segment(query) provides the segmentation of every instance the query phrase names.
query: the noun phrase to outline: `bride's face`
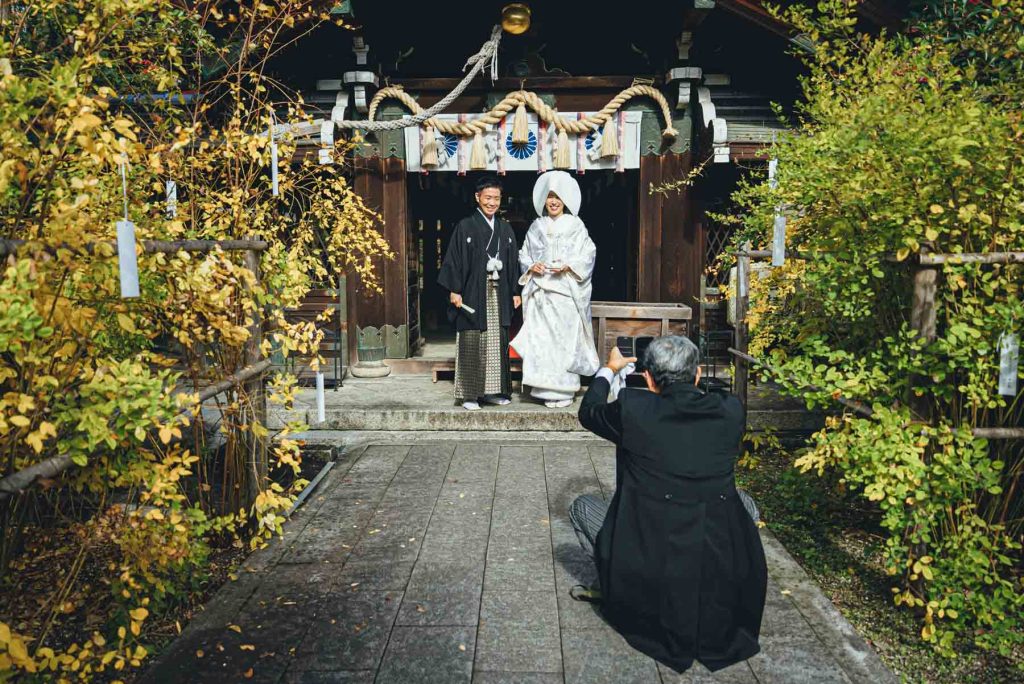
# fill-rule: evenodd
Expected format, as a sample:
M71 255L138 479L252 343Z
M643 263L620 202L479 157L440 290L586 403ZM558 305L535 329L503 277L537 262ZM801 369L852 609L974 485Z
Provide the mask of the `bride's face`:
M548 216L557 217L563 213L564 208L564 204L560 198L553 192L549 192L545 204Z

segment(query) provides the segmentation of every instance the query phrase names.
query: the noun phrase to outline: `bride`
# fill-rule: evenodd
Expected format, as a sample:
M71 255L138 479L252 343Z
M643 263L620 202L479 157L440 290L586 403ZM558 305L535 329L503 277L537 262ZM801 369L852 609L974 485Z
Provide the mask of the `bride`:
M510 344L523 360L523 385L531 387L531 395L553 409L570 405L579 388L581 375L594 375L600 366L593 338L590 301L592 289L591 278L595 262L596 248L578 214L581 202L581 193L576 180L565 171L551 171L539 176L533 192L534 206L539 216L531 225L519 254L524 322L520 332Z

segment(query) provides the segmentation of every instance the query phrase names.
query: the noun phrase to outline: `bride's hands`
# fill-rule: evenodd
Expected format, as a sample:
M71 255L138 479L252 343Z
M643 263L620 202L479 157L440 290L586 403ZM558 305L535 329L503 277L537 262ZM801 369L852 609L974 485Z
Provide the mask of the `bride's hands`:
M546 267L544 263L540 262L535 262L528 271L539 275L543 275L546 271Z

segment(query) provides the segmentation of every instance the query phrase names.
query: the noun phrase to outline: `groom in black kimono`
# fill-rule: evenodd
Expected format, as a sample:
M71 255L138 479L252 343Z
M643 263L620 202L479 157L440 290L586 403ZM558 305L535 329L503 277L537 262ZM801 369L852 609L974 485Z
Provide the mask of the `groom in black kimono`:
M486 177L477 182L475 198L478 208L456 225L439 274L438 283L449 292L448 317L457 330L455 383L455 400L468 410L481 409L481 402L502 405L510 403L511 383L509 360L509 328L514 310L520 306L519 286L518 249L511 224L496 215L501 201L502 187L496 177Z

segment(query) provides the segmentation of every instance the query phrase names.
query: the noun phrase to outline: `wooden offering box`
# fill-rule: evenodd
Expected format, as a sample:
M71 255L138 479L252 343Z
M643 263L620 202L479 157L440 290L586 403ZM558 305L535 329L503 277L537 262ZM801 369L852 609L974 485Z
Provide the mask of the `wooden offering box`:
M599 357L603 363L619 336L639 337L648 336L656 337L668 334L688 335L692 309L684 304L664 303L601 302L594 301L592 305L592 317L596 345Z

